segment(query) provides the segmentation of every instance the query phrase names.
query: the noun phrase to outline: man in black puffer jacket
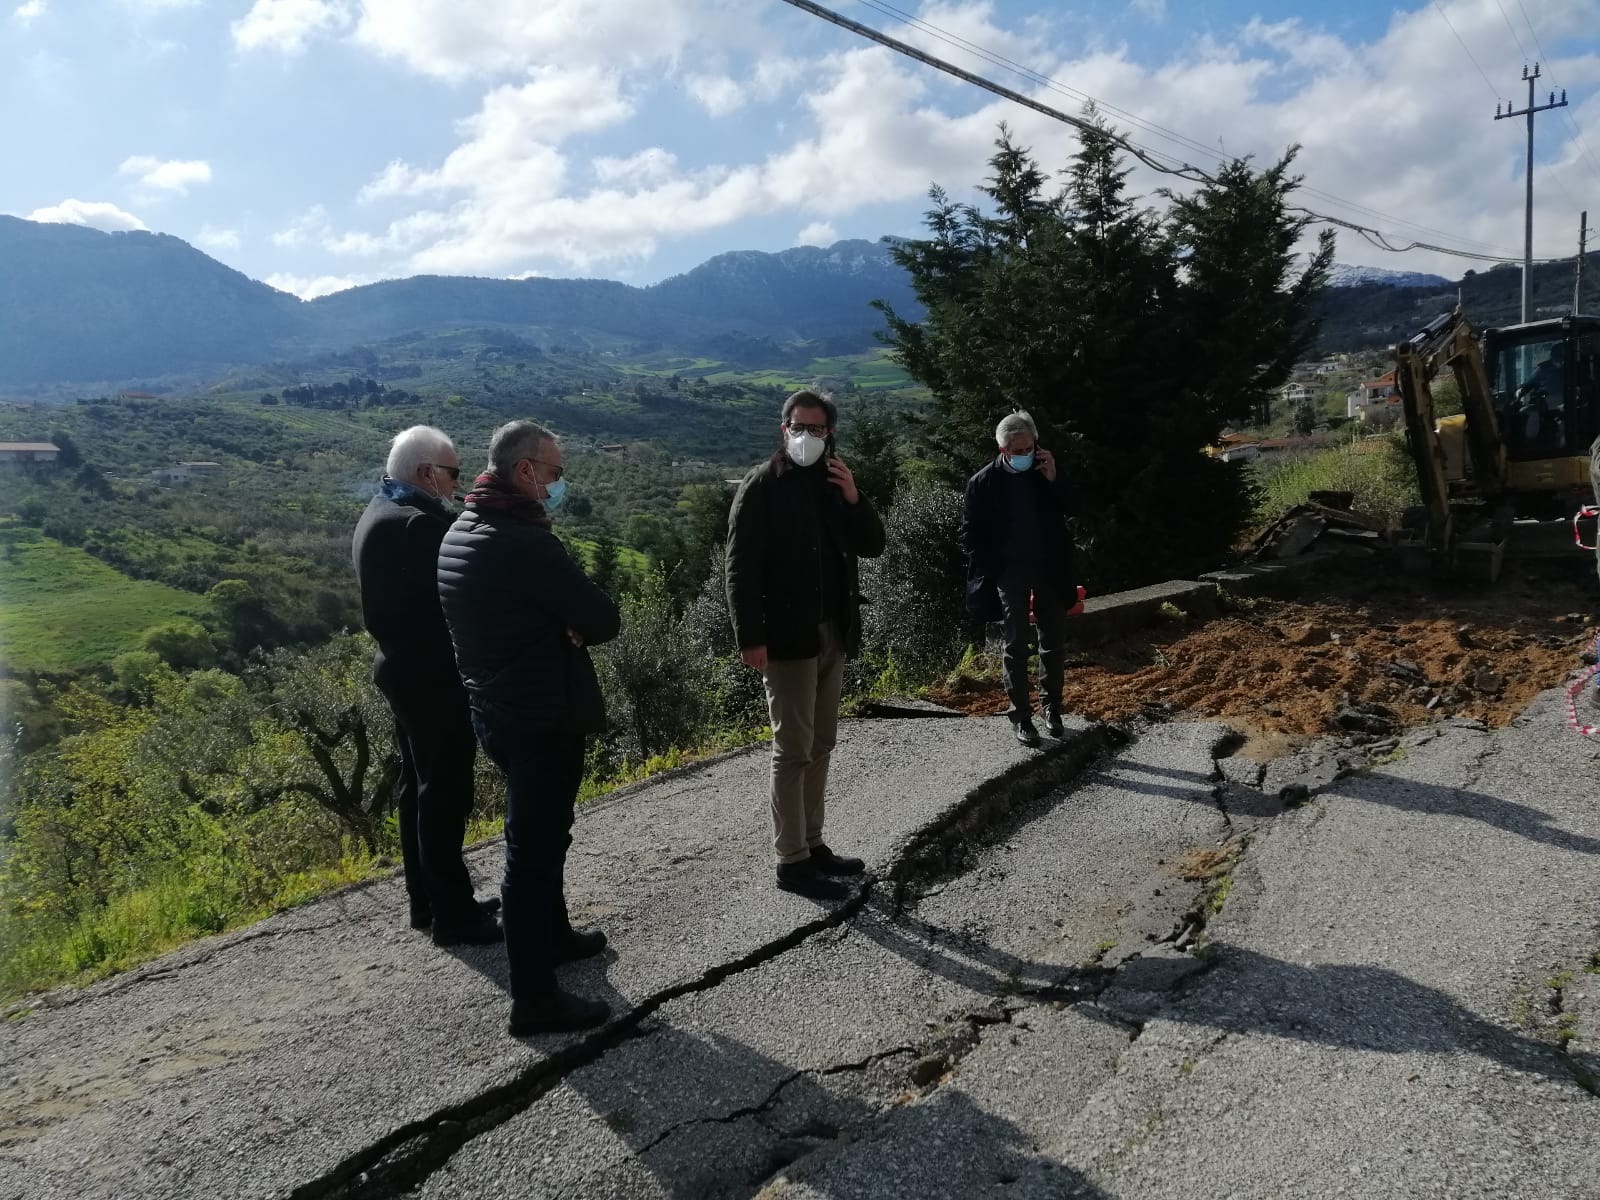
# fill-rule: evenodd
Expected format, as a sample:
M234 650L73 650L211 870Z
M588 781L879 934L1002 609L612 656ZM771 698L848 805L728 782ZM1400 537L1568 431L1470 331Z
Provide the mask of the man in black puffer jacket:
M825 791L836 730L845 659L858 650L860 641L858 557L877 557L885 550L885 529L868 499L860 494L849 469L832 451L838 416L832 399L802 390L788 397L781 417L785 448L748 472L730 509L726 564L727 598L743 662L764 674L773 739L770 791L778 888L819 900L844 899L850 890L836 877L861 874L864 860L836 854L824 841Z
M498 942L500 926L474 902L471 880L462 858L462 843L474 795L476 744L436 586L437 550L452 520L443 503L454 491L460 463L450 439L439 429L418 425L402 431L392 443L381 488L360 519L352 541L365 627L379 644L372 677L393 711L402 764L397 814L412 928L430 929L437 945Z
M438 587L479 740L507 777L503 917L513 1000L509 1029L514 1037L600 1025L610 1013L607 1004L566 993L556 985L556 967L601 952L607 940L601 930L573 931L564 897L564 868L586 756L586 740L606 727L603 699L587 647L614 638L621 627L616 603L589 579L552 533L550 516L566 494L561 447L549 431L530 421L514 421L494 431L488 450L488 468L465 499L466 509L445 536L438 559Z
M1041 744L1033 722L1029 667L1033 623L1037 624L1042 675L1041 696L1049 733L1056 738L1065 736L1062 707L1067 615L1079 600L1072 539L1066 521L1068 512L1067 485L1051 452L1038 447L1036 425L1025 411L1006 416L996 429L997 457L968 480L963 501L962 542L969 564L967 607L985 621L1003 619L1005 635L1003 670L1015 735L1024 746Z

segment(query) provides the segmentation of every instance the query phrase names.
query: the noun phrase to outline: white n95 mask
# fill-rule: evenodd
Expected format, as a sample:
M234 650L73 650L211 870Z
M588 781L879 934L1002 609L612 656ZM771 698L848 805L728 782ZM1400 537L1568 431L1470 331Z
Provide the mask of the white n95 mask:
M786 451L789 457L797 466L804 467L810 466L820 459L826 448L826 441L809 433L790 434L786 440Z

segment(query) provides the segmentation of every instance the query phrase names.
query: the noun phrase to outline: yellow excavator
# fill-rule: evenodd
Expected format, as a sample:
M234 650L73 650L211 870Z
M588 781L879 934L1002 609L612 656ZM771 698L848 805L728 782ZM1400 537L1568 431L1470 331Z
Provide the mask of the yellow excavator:
M1396 348L1396 380L1402 400L1408 447L1417 469L1422 507L1407 516L1398 546L1409 564L1494 581L1506 557L1578 557L1584 553L1574 538L1574 515L1594 500L1590 477L1590 447L1600 433L1600 317L1577 315L1476 332L1458 308L1436 319ZM1458 384L1463 413L1436 419L1431 379L1447 365Z

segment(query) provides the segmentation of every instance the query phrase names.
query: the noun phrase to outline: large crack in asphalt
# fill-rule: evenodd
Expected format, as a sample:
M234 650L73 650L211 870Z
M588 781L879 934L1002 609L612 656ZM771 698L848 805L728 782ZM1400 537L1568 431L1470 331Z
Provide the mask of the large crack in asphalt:
M733 977L760 968L817 936L852 922L880 886L889 892L893 909L900 912L909 893L924 876L959 873L970 843L981 842L981 830L1003 822L1026 803L1060 789L1108 750L1126 744L1130 736L1119 727L1096 724L1071 739L1049 747L972 790L939 819L913 833L893 852L880 880L866 880L849 900L734 960L713 966L698 976L650 994L612 1022L526 1067L507 1081L399 1127L288 1192L286 1200L386 1200L416 1189L469 1143L526 1110L571 1075L627 1041L649 1034L640 1028L649 1017L672 1001L716 988Z

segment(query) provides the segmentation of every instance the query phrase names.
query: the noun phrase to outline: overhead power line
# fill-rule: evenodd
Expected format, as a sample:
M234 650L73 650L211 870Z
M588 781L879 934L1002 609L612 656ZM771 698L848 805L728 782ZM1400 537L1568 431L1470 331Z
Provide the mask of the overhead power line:
M864 5L913 27L940 41L980 57L994 65L1001 66L1053 91L1095 104L1097 108L1176 144L1201 154L1210 155L1216 153L1212 146L1092 96L1084 92L904 10L885 0L858 0ZM1302 184L1303 192L1332 205L1426 234L1444 238L1510 259L1513 254L1498 247L1432 227Z
M1590 169L1595 172L1596 179L1600 181L1600 162L1589 148L1581 128L1570 114L1563 112L1562 116L1571 130ZM1542 44L1530 15L1522 0L1517 0L1519 9L1527 26L1539 56L1539 61L1548 66L1553 66L1553 61L1543 49ZM1552 76L1552 86L1561 83Z
M1173 166L1159 161L1157 155L1115 131L1099 128L1089 121L1075 117L847 17L810 0L782 0L786 4L931 67L1074 128L1106 138L1155 171L1197 183L1217 184L1215 176L1184 161ZM1315 223L1329 224L1358 234L1377 248L1394 253L1424 250L1449 256L1493 263L1516 263L1515 255L1479 253L1417 240L1400 245L1382 230L1299 206L1287 206L1287 211L1303 214ZM1084 94L1089 101L1099 105L1095 98Z
M892 18L903 21L939 40L1002 66L1049 89L1095 104L1098 109L1115 115L1160 137L1206 155L1216 153L1211 146L1092 96L901 9L885 0L858 0L863 4ZM1300 190L1327 203L1398 226L1451 240L1511 260L1515 253L1490 244L1422 224L1322 190L1303 183Z
M1448 15L1438 0L1433 0L1433 5L1482 78L1488 90L1498 103L1503 100L1503 96L1496 88L1450 19Z

